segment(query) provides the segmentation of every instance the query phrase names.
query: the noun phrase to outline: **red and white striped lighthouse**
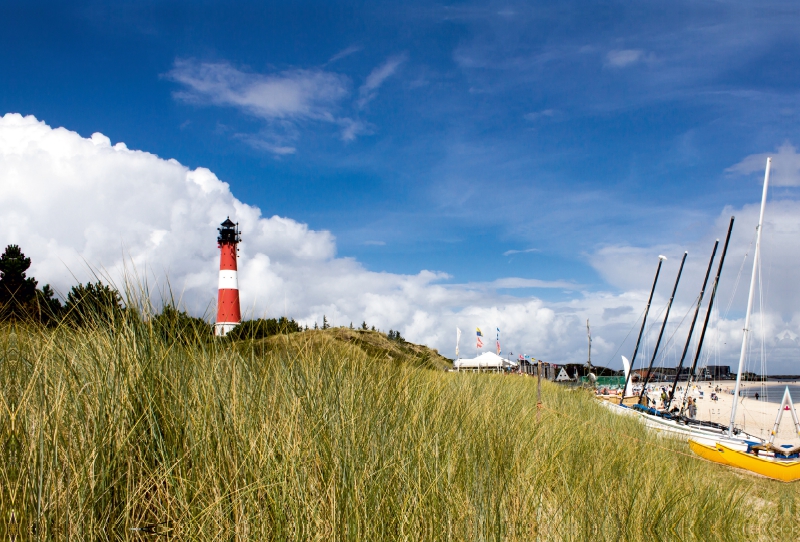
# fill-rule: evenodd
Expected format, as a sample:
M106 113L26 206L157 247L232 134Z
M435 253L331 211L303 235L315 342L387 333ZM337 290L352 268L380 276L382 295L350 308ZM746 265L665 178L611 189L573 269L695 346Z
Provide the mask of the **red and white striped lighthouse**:
M241 239L238 224L234 224L228 216L219 229L218 245L220 249L220 262L217 316L214 331L216 336L224 336L241 322L241 317L238 286L237 265L237 246Z

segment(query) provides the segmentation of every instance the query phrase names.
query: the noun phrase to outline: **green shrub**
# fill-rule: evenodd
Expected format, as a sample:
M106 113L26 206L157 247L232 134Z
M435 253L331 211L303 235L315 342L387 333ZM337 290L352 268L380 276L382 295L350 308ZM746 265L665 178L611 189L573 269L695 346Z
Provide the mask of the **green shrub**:
M273 318L249 320L242 322L230 331L226 336L229 340L256 339L260 339L279 334L285 334L299 332L303 330L300 326L294 319L287 319L285 316L278 319Z

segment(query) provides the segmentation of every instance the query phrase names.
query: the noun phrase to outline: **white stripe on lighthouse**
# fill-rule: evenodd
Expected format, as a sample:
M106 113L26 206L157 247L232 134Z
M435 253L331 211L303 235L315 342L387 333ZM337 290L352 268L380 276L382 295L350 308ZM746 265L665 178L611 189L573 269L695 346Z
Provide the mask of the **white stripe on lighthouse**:
M233 289L238 290L238 285L237 270L219 270L219 289Z

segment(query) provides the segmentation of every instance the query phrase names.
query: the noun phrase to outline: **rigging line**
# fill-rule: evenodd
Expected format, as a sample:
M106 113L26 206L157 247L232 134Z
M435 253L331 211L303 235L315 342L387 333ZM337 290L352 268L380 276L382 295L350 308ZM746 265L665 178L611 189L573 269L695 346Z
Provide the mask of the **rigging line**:
M680 328L683 324L689 314L693 309L697 302L699 295L694 298L694 300L683 317L677 325L672 333L668 338L665 344L665 348L663 353L659 356L661 364L669 353L671 348L674 348L675 345L672 341L675 336ZM662 367L662 365L658 365L658 367Z
M718 327L719 321L719 305L711 307L711 318L714 322L715 325L713 325L715 346L714 350L718 353L719 345L718 346L720 336ZM694 384L696 386L699 381L698 375L699 371L696 371L693 376L690 372L687 376L686 387L683 394L682 405L685 405L687 400L691 385ZM700 369L708 367L708 361L710 358L712 349L708 348L702 356L704 357L698 364ZM698 339L695 344L695 356L700 345Z
M714 336L714 348L707 348L704 353L701 353L701 358L698 359L698 364L697 368L701 369L707 367L709 359L712 354L712 350L717 351L719 347L719 341L720 335L718 327L719 321L719 306L714 306L711 313L712 332ZM699 346L698 341L696 341L694 353L696 353ZM686 382L691 382L691 374Z
M634 323L630 329L628 333L620 344L615 352L614 352L606 363L606 367L613 362L613 358L618 354L625 342L632 332L637 326L643 315L646 309L641 312L639 317Z
M766 339L764 320L765 315L764 308L763 281L763 274L762 270L763 254L759 257L758 266L759 298L760 321L761 335L760 358L760 374L762 382L766 371L765 345ZM761 386L763 389L763 382Z
M765 299L769 299L769 293L771 285L771 274L773 266L773 258L768 258L769 263L768 270L766 285L766 290ZM763 375L767 376L767 360L770 359L773 348L774 349L774 345L769 351L770 352L765 352L764 369ZM762 393L766 401L767 394L766 377L762 384ZM766 351L766 337L764 337L765 347Z
M757 229L756 229L747 251L744 256L735 282L733 291L730 298L724 314L722 317L727 318L728 313L730 309L742 275L744 266L747 260L749 254L755 242L755 239L757 235Z
M648 346L649 336L653 330L654 326L660 327L659 319L665 312L667 308L666 304L662 309L660 313L658 313L648 326L646 326L643 339L644 339L644 343L642 349L643 357L640 363L640 369L644 369L645 358L649 357ZM631 371L633 371L634 367L631 367Z
M719 347L720 334L719 330L720 314L719 307L715 307L712 312L712 319L714 324L713 328L714 332L714 351L713 353L718 361ZM707 349L703 356L702 362L699 364L700 368L706 368L709 364L712 354L712 349Z

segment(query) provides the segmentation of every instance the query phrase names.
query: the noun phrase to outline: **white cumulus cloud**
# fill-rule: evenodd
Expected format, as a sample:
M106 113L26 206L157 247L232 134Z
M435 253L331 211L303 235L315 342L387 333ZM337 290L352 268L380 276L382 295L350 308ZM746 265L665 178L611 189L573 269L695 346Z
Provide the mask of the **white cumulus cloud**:
M218 271L217 226L228 216L239 223L243 233L240 256L240 283L242 307L250 317L282 315L284 310L304 323L321 322L323 314L338 326L364 320L383 329L399 329L407 338L449 350L455 326L503 326L522 343L527 334L531 344L552 345L554 337L564 341L565 319L544 306L540 300L498 296L493 288L569 286L514 278L487 285L445 285L445 274L423 270L414 275L371 272L351 258L337 258L335 240L331 232L310 230L305 224L281 216L263 217L260 210L235 198L228 185L205 168L192 169L146 152L132 150L97 133L88 138L62 128L52 128L31 116L8 114L0 119L0 237L4 243L18 243L34 262L30 273L42 283L49 282L63 293L77 281L93 280L92 267L116 282L131 268L151 282L163 284L167 277L191 313L213 315ZM559 323L554 330L529 332L534 322Z
M691 251L667 336L692 306L714 236L723 236L731 210L724 210L699 247L644 247L609 246L589 256L591 263L617 292L579 291L584 287L567 280L543 280L532 277L500 277L489 282L458 284L441 272L422 270L413 275L370 271L354 259L337 257L335 236L282 216L264 217L259 209L235 198L229 186L206 168L189 169L176 161L126 147L98 133L87 138L63 128L53 128L30 116L7 114L0 119L0 244L17 243L33 261L31 275L64 293L77 281L93 280L92 268L119 282L126 269L135 271L158 290L167 280L191 313L214 315L218 271L217 226L229 215L243 230L239 265L242 307L248 317L288 315L312 326L325 315L336 325L360 324L363 319L383 330L396 329L411 341L427 344L451 356L455 348L455 327L465 331L460 350L467 354L473 345L467 330L500 328L504 352L525 353L553 362L585 362L587 318L592 324L594 362L619 367L619 354L630 354L637 318L645 304L658 253L669 256L651 314L655 332L682 249ZM795 247L800 226L800 202L783 200L770 203L765 230L765 284L764 329L773 353L785 363L774 370L790 372L798 347L793 338L800 335L800 296L793 287L800 257ZM716 356L728 364L737 353L737 331L742 328L743 285L733 295L733 286L752 233L758 204L736 210L737 223L718 303L723 316L708 334ZM574 291L568 300L555 302L510 294L525 288ZM682 330L665 347L670 365L682 345Z

